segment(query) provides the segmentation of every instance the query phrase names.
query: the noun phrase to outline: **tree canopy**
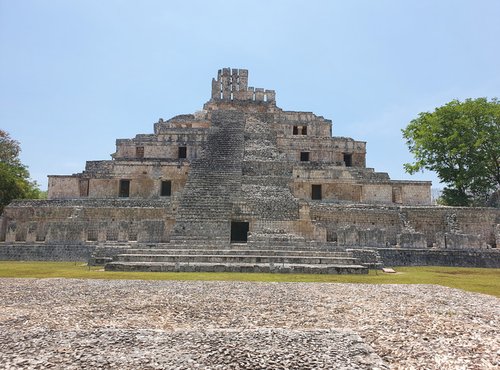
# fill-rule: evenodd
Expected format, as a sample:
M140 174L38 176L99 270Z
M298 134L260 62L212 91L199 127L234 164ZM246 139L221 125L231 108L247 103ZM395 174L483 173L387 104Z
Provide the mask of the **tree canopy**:
M424 169L435 171L442 182L446 184L442 198L444 204L451 205L486 205L500 189L500 103L497 99L477 98L479 99L454 100L441 107L436 108L433 113L423 112L402 131L409 149L415 158L415 162L405 164L405 170L411 174Z
M7 204L14 199L33 198L39 198L41 193L36 182L31 181L27 167L20 162L19 155L21 150L19 142L11 138L8 133L0 129L0 213Z

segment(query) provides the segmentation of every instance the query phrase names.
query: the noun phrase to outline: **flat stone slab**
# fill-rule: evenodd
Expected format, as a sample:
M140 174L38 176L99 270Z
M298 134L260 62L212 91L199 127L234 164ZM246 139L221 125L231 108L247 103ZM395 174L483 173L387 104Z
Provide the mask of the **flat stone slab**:
M189 263L185 262L181 263L165 262L112 262L105 265L105 271L131 271L154 272L229 272L252 273L283 273L306 274L368 274L368 268L364 266L358 265L295 264L262 264L240 263L226 263L228 264L195 262Z

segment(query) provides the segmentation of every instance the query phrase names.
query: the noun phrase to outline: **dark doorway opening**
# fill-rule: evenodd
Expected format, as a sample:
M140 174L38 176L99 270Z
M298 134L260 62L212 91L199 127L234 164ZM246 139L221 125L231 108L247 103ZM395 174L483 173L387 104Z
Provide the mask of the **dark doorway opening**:
M314 185L313 183L312 188L311 198L314 200L321 200L322 198L322 186L320 185Z
M240 222L232 221L231 224L231 243L246 243L248 238L249 223L247 222Z
M303 126L302 129L302 133L301 131L302 135L307 135L307 126Z
M301 152L300 155L300 161L309 161L309 152Z
M352 154L349 153L345 153L343 154L345 166L347 167L351 167L352 165Z
M178 157L179 159L183 159L187 157L187 147L178 147Z
M298 135L298 126L293 126L293 135Z
M165 180L161 182L161 191L160 195L163 196L171 196L171 181L169 180Z
M130 185L130 180L120 180L119 189L119 197L129 197Z

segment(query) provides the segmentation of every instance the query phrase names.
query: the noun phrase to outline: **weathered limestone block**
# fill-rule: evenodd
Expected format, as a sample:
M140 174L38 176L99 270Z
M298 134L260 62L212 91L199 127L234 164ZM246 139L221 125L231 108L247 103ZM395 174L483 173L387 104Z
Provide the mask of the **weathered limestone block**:
M427 248L427 241L425 235L421 233L415 232L404 232L397 235L397 245L402 248L409 248L422 249Z
M358 229L354 226L349 226L338 229L336 232L337 236L337 244L340 246L355 246L359 245L359 236Z
M369 247L382 247L386 246L386 234L385 229L381 228L374 228L372 229L364 229L358 231L359 237L359 245Z
M447 232L443 233L436 233L436 245L438 248L449 249L478 249L487 248L487 244L481 236L482 235L477 235L461 233L454 233Z
M360 229L353 225L350 226L342 227L336 230L337 244L340 246L349 246L372 247L382 247L386 246L386 234L384 229L373 228L371 229Z

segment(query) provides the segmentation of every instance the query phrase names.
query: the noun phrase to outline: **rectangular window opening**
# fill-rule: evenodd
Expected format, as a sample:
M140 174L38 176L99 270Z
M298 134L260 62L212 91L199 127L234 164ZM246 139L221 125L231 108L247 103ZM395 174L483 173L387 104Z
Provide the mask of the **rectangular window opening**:
M300 155L300 161L305 162L309 161L309 154L311 153L307 152L301 152Z
M179 147L178 150L178 158L181 159L185 159L187 156L187 147L183 146L185 147Z
M129 197L130 187L130 180L120 180L119 187L119 197Z
M298 126L293 126L293 135L298 135Z
M165 180L161 182L161 191L160 195L163 196L171 196L171 181L169 180Z
M247 222L242 222L232 221L231 224L231 243L246 243L248 239L249 223Z
M322 185L318 185L314 184L312 186L311 199L316 200L321 200L322 198Z
M348 153L344 153L343 156L344 162L346 167L351 167L352 165L352 154Z
M301 134L303 135L307 135L307 126L303 126L302 129Z

